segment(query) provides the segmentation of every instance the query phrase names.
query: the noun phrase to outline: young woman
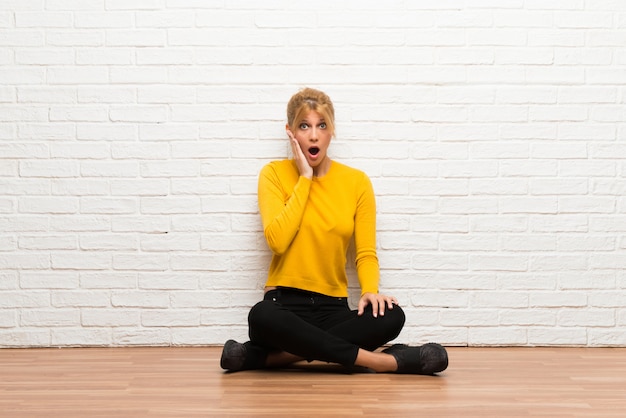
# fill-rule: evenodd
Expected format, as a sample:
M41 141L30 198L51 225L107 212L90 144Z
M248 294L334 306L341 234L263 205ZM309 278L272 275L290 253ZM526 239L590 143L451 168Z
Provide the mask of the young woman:
M265 237L273 255L265 288L264 299L253 307L249 314L249 341L242 344L230 339L225 343L221 359L221 368L231 371L285 366L301 360L317 360L340 364L348 368L359 366L382 372L431 374L445 370L449 362L446 351L440 344L430 343L416 347L396 344L380 352L375 350L398 336L405 322L405 316L395 297L378 293L379 267L376 251L376 212L374 192L370 181L365 173L330 159L327 153L334 131L334 107L329 97L320 91L306 87L294 95L288 103L286 133L289 138L294 159L270 162L261 170L258 183L258 199ZM351 310L348 304L348 281L345 267L348 246L353 238L356 252L356 270L361 289L361 296L356 310Z

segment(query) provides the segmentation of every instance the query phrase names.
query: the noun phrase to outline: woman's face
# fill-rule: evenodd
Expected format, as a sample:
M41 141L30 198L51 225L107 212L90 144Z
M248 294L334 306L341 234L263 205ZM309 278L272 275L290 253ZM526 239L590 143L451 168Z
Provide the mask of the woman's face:
M322 115L315 111L311 110L301 120L295 121L295 131L293 133L298 143L310 166L315 168L328 163L327 152L332 136L332 133Z

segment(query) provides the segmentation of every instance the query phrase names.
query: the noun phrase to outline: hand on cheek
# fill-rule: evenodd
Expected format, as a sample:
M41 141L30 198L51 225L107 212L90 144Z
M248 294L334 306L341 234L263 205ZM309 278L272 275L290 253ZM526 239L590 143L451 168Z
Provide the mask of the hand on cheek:
M313 168L309 164L297 140L291 130L287 130L287 133L290 139L292 150L296 164L298 168L300 175L306 177L310 179L313 177Z

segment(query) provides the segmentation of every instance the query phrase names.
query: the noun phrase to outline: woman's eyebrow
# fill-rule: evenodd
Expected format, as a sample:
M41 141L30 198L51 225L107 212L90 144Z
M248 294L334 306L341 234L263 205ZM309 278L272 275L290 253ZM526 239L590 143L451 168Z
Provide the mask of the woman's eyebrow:
M312 123L307 120L309 119L303 119L298 123L303 123L310 124ZM320 118L322 119L319 119L318 123L325 123L325 119L324 118Z

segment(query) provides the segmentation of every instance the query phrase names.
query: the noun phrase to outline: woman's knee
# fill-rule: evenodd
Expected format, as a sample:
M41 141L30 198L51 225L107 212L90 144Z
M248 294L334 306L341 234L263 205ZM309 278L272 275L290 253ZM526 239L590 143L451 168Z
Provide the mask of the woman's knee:
M402 328L403 327L406 320L406 316L403 309L398 305L394 305L392 309L388 310L386 315L391 318L393 324L395 324L398 328Z
M398 335L402 329L404 325L406 320L406 316L403 309L398 305L394 305L393 309L387 310L385 317L388 322L387 326L391 329L396 330Z
M277 306L273 301L264 300L255 304L251 309L248 316L248 321L250 326L257 326L273 322L273 318L277 310Z
M405 314L402 308L396 305L391 309L386 309L384 316L379 316L378 320L374 321L372 324L376 330L374 334L378 335L387 342L396 338L402 330L406 320Z

